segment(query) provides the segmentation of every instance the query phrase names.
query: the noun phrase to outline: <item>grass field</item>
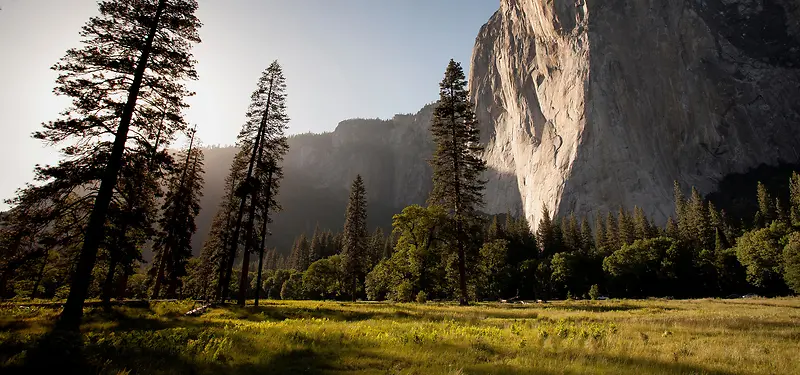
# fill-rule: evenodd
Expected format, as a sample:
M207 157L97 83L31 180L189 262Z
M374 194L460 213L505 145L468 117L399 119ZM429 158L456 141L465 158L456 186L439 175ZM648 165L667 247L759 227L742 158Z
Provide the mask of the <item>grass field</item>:
M265 301L260 308L217 307L198 318L181 316L193 306L191 302L155 303L149 307L118 307L107 313L98 308L87 309L86 320L79 337L48 334L58 309L4 305L0 311L0 373L40 373L44 371L123 374L193 373L198 374L240 373L247 374L553 374L586 373L617 374L800 374L800 299L597 301L576 301L531 305L481 304L469 307L441 304L346 303L305 301Z

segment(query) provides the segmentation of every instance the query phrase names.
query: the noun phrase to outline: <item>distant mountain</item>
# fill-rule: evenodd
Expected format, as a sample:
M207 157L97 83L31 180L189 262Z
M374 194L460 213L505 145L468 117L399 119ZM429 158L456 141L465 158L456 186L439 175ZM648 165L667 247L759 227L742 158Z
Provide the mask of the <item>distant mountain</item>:
M432 156L433 146L428 129L434 106L428 104L416 114L398 115L389 120L371 119L354 119L342 121L332 133L294 135L289 138L290 149L284 161L284 178L278 197L283 210L275 215L271 230L273 234L268 240L268 247L276 247L282 252L288 252L295 237L302 233L311 234L318 223L321 229L342 230L350 185L358 173L364 178L368 199L368 223L371 231L378 227L390 230L392 215L409 205L424 203L431 188L431 170L426 161ZM205 149L205 185L201 211L197 221L198 230L193 239L194 253L199 254L224 192L224 181L237 148L233 147L214 147Z

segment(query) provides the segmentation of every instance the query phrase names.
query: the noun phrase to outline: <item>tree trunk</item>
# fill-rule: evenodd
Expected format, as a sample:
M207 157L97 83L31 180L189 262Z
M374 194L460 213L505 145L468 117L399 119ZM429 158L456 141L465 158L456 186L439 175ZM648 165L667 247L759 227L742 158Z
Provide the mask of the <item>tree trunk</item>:
M40 268L39 272L37 273L37 277L32 290L30 299L34 299L35 298L42 280L49 256L49 251L45 253L45 257Z
M271 199L271 190L273 170L272 169L272 165L270 164L268 175L264 215L262 226L262 230L261 243L259 249L259 259L255 295L254 306L258 307L261 288L263 267L264 250L268 227L269 210L269 206Z
M96 260L98 250L104 236L107 212L117 181L128 133L149 57L161 17L166 5L166 0L159 0L158 6L141 55L138 61L133 81L129 90L127 101L122 113L109 160L105 168L96 200L89 221L84 238L84 243L79 257L67 300L57 323L57 328L72 330L77 330L81 323L83 312L83 306L91 280L91 276Z
M166 267L166 263L168 255L166 247L165 247L160 257L155 281L152 294L151 299L158 299L160 295L161 288L164 281Z
M129 279L130 273L126 271L121 273L121 276L116 288L116 294L115 298L118 300L124 300L127 296L127 284Z

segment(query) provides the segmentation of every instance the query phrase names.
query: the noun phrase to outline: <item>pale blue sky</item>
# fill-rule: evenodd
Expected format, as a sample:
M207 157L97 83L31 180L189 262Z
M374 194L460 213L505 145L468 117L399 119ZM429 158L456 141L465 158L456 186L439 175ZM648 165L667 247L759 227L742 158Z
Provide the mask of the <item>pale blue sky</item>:
M472 48L479 29L499 7L499 0L200 0L198 16L205 25L200 32L203 42L194 49L200 80L190 86L198 95L188 100L192 107L186 113L189 122L198 125L198 132L204 144L232 144L241 125L251 92L261 71L275 58L283 65L287 80L290 133L332 131L339 121L352 117L387 118L396 113L411 113L437 99L439 82L449 59L454 58L468 68ZM30 134L44 122L54 119L68 102L51 94L56 73L48 69L70 48L78 46L80 26L98 10L95 0L0 0L0 149L0 199L10 198L15 190L31 179L35 163L51 163L57 160L57 153L31 138Z

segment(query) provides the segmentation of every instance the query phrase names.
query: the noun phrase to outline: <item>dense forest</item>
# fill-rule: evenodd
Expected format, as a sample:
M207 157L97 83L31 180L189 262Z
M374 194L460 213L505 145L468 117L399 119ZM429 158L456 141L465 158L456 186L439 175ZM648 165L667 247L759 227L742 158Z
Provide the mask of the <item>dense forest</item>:
M448 63L429 127L435 151L429 165L432 175L427 203L403 208L392 217L383 210L370 210L370 194L361 175L355 178L348 196L329 198L347 203L345 210L333 213L323 201L317 207L328 215L345 218L342 228L319 228L297 237L288 255L269 245L281 210L285 155L291 145L287 138L286 83L280 63L272 61L257 80L217 207L203 206L204 152L181 112L190 93L182 82L197 78L190 48L199 41L195 0L140 2L122 0L100 2L100 16L91 18L82 31L83 47L69 50L53 68L59 72L55 92L73 100L60 118L45 124L32 136L59 148L63 157L56 165L36 166L35 180L7 202L13 207L3 214L0 235L0 298L67 299L61 323L68 328L80 322L84 300L97 297L107 306L115 298L191 298L222 302L233 298L242 306L250 299L360 299L402 301L456 300L463 304L486 300L596 298L602 295L631 298L656 296L682 298L744 294L783 295L800 291L800 176L794 172L785 191L770 192L759 182L756 196L736 197L757 204L756 215L730 217L692 189L686 197L683 186L675 182L675 214L660 228L637 206L592 217L556 216L543 206L543 219L534 226L522 217L482 214L485 162L480 158L483 148L463 70L455 60ZM198 255L191 251L200 210L214 213ZM391 230L368 231L368 220L391 223ZM190 140L185 148L174 147L182 133ZM376 205L392 208L394 202Z

